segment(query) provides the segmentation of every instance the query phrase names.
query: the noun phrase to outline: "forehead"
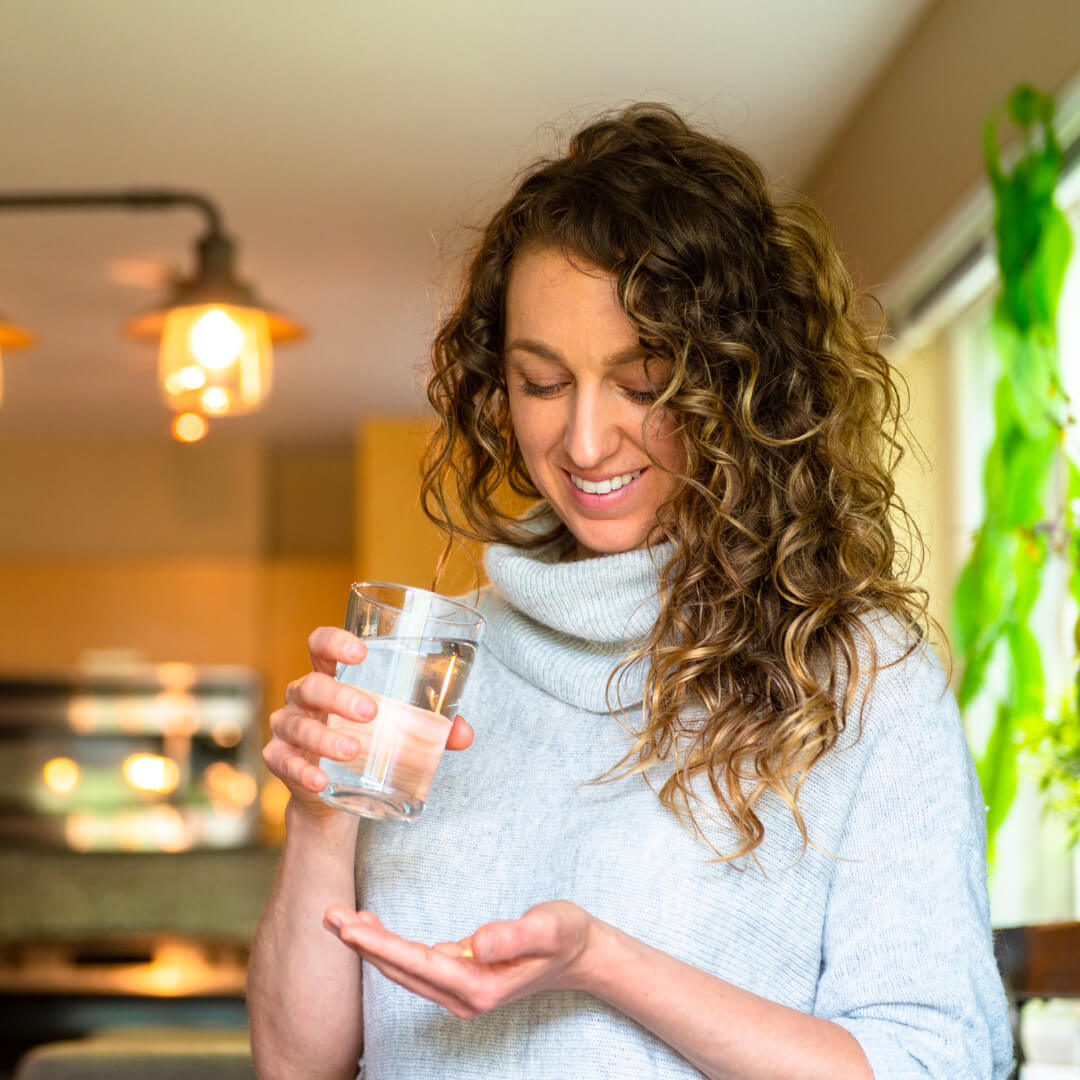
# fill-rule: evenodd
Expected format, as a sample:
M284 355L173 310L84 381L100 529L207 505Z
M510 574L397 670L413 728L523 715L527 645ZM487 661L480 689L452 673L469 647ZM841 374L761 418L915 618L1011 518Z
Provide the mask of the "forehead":
M526 249L516 256L510 270L506 299L506 321L507 345L516 337L527 337L534 340L565 339L581 345L586 343L624 346L637 342L637 334L618 300L616 279L614 275L579 258L571 257L556 249Z

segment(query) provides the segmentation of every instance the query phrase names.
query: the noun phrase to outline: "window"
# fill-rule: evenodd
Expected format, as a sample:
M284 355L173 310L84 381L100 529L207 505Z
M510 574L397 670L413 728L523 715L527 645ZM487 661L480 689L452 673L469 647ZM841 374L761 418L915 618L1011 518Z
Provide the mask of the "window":
M947 489L951 497L937 498L938 520L913 482L920 479L908 470L907 486L913 490L912 511L926 530L933 573L927 575L935 613L948 630L952 588L971 548L971 538L983 514L982 469L993 435L993 392L1000 375L1000 363L991 340L990 318L998 283L993 255L986 254L938 295L929 316L909 329L894 356L912 384L912 428L931 456L931 476L922 475L920 483ZM1080 853L1068 850L1066 825L1056 816L1045 816L1032 765L1022 763L1017 798L997 837L995 862L990 881L992 919L996 926L1080 918ZM1065 559L1051 555L1035 612L1035 631L1042 645L1048 708L1058 695L1076 692L1070 680L1077 661L1072 632L1078 614L1067 591ZM1057 202L1066 212L1073 232L1074 248L1059 307L1059 343L1062 374L1078 419L1080 415L1080 168L1076 163L1058 188ZM966 711L965 722L973 749L981 751L992 722L991 696L1007 680L1007 657L1003 648L995 656L983 693ZM943 365L937 377L947 386L947 412L934 418L950 427L946 432L929 430L926 404L920 406L918 395L927 393L926 374L931 365ZM1080 424L1069 433L1070 453L1080 463Z

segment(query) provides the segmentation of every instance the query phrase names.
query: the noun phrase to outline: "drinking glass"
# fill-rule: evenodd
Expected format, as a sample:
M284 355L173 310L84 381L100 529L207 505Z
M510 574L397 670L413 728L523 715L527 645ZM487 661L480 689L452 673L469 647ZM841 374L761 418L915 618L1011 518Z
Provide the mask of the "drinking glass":
M336 679L361 689L375 699L379 710L373 720L364 723L331 714L327 725L359 742L360 753L347 763L322 757L319 764L329 777L329 784L320 794L325 803L362 816L383 819L412 820L422 814L483 629L484 618L471 606L426 590L383 582L358 582L350 588L344 628L364 639L368 655L356 665L338 664Z

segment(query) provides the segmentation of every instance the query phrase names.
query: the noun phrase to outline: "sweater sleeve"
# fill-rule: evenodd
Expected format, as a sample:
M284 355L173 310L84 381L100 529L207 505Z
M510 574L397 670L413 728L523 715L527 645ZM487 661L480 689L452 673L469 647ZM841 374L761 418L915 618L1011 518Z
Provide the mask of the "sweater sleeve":
M993 953L986 883L984 804L954 697L937 660L919 650L898 665L880 672L864 718L863 738L870 740L863 770L855 788L834 869L824 926L822 966L814 1012L847 1029L858 1040L878 1080L1004 1080L1012 1066L1012 1043L1006 999Z

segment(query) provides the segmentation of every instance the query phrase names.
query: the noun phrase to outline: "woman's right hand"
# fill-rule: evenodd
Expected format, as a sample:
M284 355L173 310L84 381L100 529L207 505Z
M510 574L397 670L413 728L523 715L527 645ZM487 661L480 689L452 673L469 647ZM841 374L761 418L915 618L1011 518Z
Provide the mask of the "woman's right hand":
M356 741L327 727L327 718L331 713L353 721L370 721L377 712L375 700L362 690L339 682L334 678L338 663L353 664L362 662L367 651L362 639L341 628L321 627L312 632L308 642L313 671L288 685L285 705L270 715L269 722L271 737L263 751L263 758L270 772L287 784L295 807L319 818L341 813L323 802L318 795L329 783L328 775L317 765L321 757L344 761L352 759L361 749ZM466 749L473 742L473 729L462 717L456 716L445 748L452 750Z

